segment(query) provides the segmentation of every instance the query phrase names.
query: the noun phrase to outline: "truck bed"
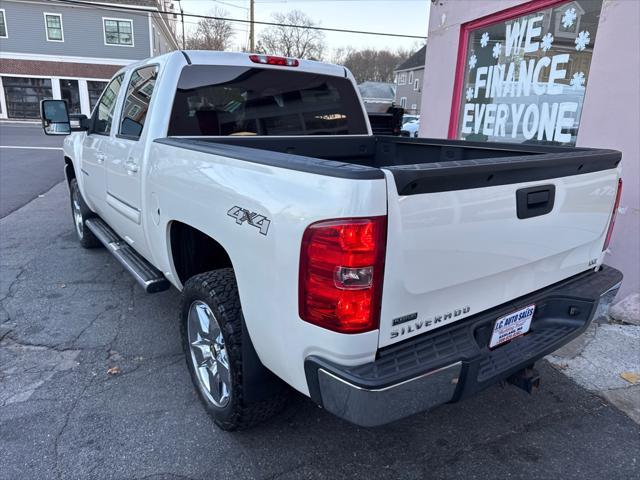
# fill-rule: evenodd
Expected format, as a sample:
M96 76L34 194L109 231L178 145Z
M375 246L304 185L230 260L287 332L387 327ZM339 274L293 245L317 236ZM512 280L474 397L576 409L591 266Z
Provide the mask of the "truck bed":
M603 247L616 195L621 154L610 150L552 147L535 145L489 144L446 140L416 139L382 136L236 137L163 138L156 142L203 153L202 162L216 164L216 156L315 174L310 176L281 176L301 183L294 185L284 183L268 194L278 198L277 204L289 204L292 193L305 185L319 184L316 174L350 180L354 192L359 181L386 182L386 204L387 235L379 335L379 346L384 347L471 316L599 266L604 258ZM354 200L348 194L335 207L336 212ZM299 195L296 201L303 204L310 199ZM265 184L274 180L265 176ZM180 155L178 150L167 155Z
M215 137L172 137L157 139L158 143L270 165L334 177L366 180L384 178L382 167L392 172L399 195L406 195L485 187L583 174L616 168L622 158L619 152L605 149L505 144L419 138L412 139L389 136L354 136L247 137L239 136Z

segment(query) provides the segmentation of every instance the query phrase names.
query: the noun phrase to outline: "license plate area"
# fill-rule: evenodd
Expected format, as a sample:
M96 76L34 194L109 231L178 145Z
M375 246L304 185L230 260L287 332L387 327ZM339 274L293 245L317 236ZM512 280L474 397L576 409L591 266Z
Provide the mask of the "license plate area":
M524 308L510 313L499 318L494 322L491 337L489 343L489 348L492 349L497 347L527 333L530 329L531 323L535 310L535 303Z

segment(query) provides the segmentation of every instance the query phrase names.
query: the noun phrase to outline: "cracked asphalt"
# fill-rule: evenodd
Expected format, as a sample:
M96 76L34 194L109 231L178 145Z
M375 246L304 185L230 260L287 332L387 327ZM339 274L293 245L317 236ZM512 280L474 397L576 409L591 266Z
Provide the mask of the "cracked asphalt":
M203 410L192 387L179 343L176 290L147 296L104 249L86 250L79 247L73 232L66 185L61 184L0 220L0 479L254 479L387 478L398 479L455 478L475 479L498 478L626 479L640 478L640 426L601 398L583 389L544 362L539 366L543 377L541 391L532 397L512 386L496 386L465 402L452 404L376 429L359 428L333 417L302 396L294 393L287 411L263 425L247 432L227 433L216 429ZM121 373L109 376L107 370L117 366Z

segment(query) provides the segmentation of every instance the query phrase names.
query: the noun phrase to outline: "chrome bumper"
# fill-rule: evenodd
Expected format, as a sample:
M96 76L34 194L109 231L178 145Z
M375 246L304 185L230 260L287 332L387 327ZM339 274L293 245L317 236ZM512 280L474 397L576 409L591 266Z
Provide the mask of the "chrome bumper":
M358 425L368 427L382 425L429 409L435 406L448 402L453 398L462 368L462 362L457 362L448 366L434 370L419 376L387 387L371 389L352 384L322 368L318 369L318 379L324 408L339 417Z
M604 266L599 272L589 271L495 308L379 351L374 362L356 366L340 366L315 356L305 359L305 370L311 398L324 408L337 416L360 426L379 426L427 410L444 403L461 400L532 365L538 360L558 349L578 336L609 306L620 286L623 274L610 267ZM493 350L488 349L488 345L495 319L532 303L536 303L536 311L529 333Z

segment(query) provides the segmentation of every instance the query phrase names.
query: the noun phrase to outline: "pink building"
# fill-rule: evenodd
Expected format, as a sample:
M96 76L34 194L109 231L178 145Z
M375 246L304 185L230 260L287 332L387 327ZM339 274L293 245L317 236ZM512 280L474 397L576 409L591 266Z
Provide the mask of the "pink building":
M640 293L640 54L638 48L640 44L640 0L432 0L421 111L420 136L520 143L542 143L611 148L623 151L623 195L607 263L623 271L625 278L618 300Z

